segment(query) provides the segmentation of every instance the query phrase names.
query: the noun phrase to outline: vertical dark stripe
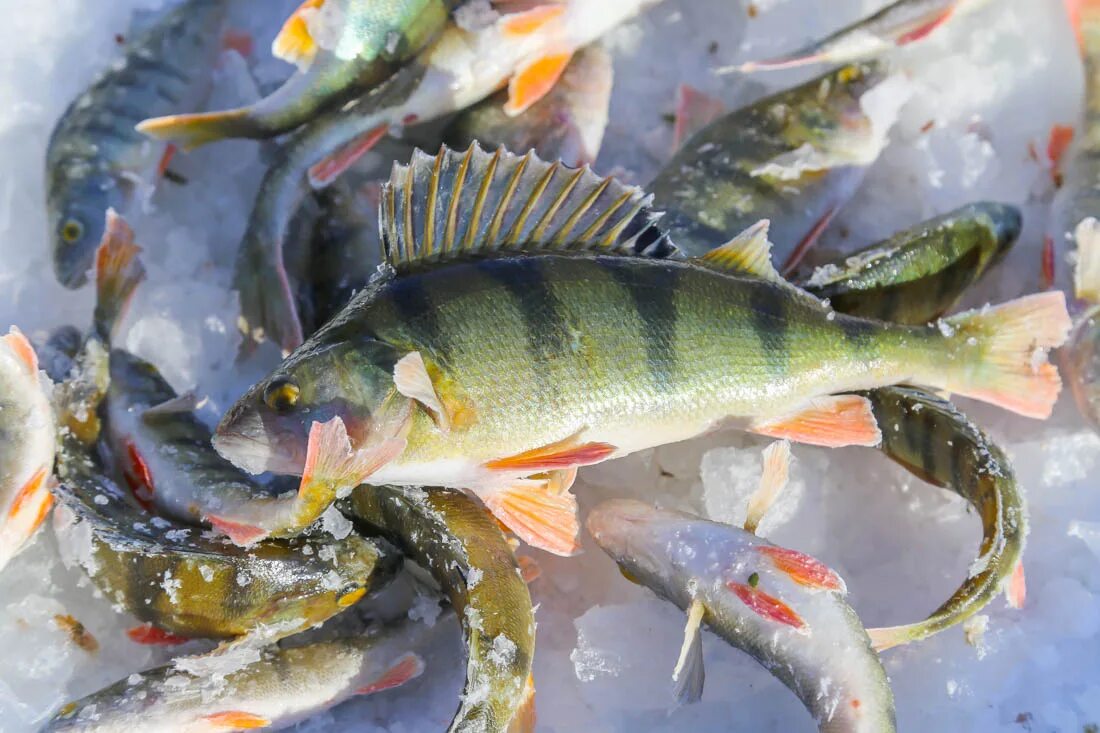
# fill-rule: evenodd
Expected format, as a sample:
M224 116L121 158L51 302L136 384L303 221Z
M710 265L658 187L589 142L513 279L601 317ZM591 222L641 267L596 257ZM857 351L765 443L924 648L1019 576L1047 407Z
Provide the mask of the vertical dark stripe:
M389 295L399 321L413 342L428 348L436 358L445 360L451 352L449 343L445 341L435 308L426 286L427 276L413 275L395 279L389 290ZM462 272L454 272L452 276L461 277Z
M564 318L561 304L548 285L543 272L546 258L529 257L509 260L483 260L476 265L477 271L498 283L513 296L514 302L522 316L528 353L533 357L540 395L551 398L558 393L558 387L548 369L541 368L544 364L560 359L570 348L569 328Z
M788 295L775 286L769 284L752 282L749 287L749 312L753 329L760 342L766 368L773 377L784 377L789 370L790 343L787 304Z
M679 367L675 345L679 314L676 307L676 296L681 273L681 267L642 260L632 260L628 258L602 257L596 260L627 293L634 305L642 325L641 337L645 345L647 370L655 386L665 388L670 386Z
M877 295L869 295L877 301L877 307L868 310L873 310L876 317L884 321L893 321L897 320L898 306L900 291L900 286L888 286Z
M939 453L950 448L943 443L945 438L938 429L933 411L925 409L909 418L915 423L916 429L920 431L921 462L927 475L935 477L938 483L942 483L945 477L939 472L937 462Z

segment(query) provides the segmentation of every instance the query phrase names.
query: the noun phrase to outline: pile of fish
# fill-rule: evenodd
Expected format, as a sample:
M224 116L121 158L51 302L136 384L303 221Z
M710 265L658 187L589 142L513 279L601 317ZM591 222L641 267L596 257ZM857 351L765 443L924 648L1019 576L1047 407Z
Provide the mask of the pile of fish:
M894 731L894 699L878 652L921 640L973 617L999 594L1022 606L1027 507L1006 454L947 399L960 394L1036 420L1048 418L1063 384L1047 353L1061 346L1063 373L1088 421L1100 427L1100 140L1085 135L1068 162L1047 257L1066 242L1077 250L1076 296L1087 305L1073 320L1059 289L951 315L968 288L996 267L1021 234L1021 213L1010 204L975 202L831 262L812 248L882 150L908 85L892 52L980 12L989 0L902 0L806 49L729 70L740 75L813 64L818 77L734 111L685 85L675 118L677 152L642 189L593 171L609 116L612 59L599 38L661 0L307 0L284 23L271 51L297 68L285 83L247 108L205 111L213 68L226 46L245 42L225 22L232 0L182 0L138 36L58 120L48 150L48 207L57 279L68 288L95 287L91 322L60 329L35 346L14 327L1 343L0 569L23 549L52 510L62 550L135 625L130 638L155 645L210 638L218 647L135 675L57 710L43 731L234 730L286 726L355 696L382 694L427 672L422 647L436 631L423 623L320 625L361 611L408 563L426 571L458 618L467 650L466 681L449 731L523 731L535 727L535 612L527 584L542 571L521 545L565 556L577 554L585 530L632 581L682 609L687 618L680 658L667 661L676 698L687 705L703 691L702 626L755 659L798 695L821 731ZM241 308L242 357L271 340L285 357L210 429L195 414L200 398L175 392L153 365L122 348L128 304L145 279L142 252L126 219L162 178L171 178L173 155L228 138L277 139L239 250L234 281ZM981 518L983 535L969 578L932 614L891 628L864 629L839 574L796 548L774 545L756 531L787 480L792 444L876 447L918 478L961 495ZM773 438L743 527L634 500L608 500L581 518L572 489L580 468L720 429L738 429ZM1100 113L1100 1L1067 0L1088 66L1089 130ZM430 154L392 140L404 127L434 140ZM395 162L386 181L361 164L369 150ZM76 619L68 620L72 635L94 645Z

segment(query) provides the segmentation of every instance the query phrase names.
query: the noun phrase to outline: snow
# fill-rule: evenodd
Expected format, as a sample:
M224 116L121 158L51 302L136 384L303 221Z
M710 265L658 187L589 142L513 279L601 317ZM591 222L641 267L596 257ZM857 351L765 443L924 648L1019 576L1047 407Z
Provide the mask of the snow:
M1073 38L1056 0L1000 0L897 55L910 93L883 153L852 203L842 211L819 247L826 253L852 252L924 219L979 199L1012 202L1024 210L1025 231L1013 253L966 299L969 306L998 301L1037 289L1039 252L1051 197L1049 169L1029 156L1029 144L1043 149L1051 124L1079 124L1083 75ZM1026 607L1014 612L1000 598L968 625L883 655L896 697L900 730L1081 731L1100 723L1100 493L1096 492L1100 438L1087 431L1066 393L1049 423L1035 422L967 401L960 405L1008 452L1030 501L1031 529L1025 561L1029 591ZM543 573L532 585L539 629L535 669L540 731L809 731L814 724L791 693L748 658L706 632L707 685L700 704L676 708L670 685L683 627L682 613L622 577L612 562L586 538L584 555L563 559L532 551ZM150 276L130 310L124 345L156 363L174 387L209 398L198 413L211 423L279 358L271 346L235 365L237 305L229 286L233 258L268 154L266 145L231 141L176 158L173 167L188 183L163 185L133 222ZM978 548L980 523L963 499L920 482L873 450L794 448L791 482L760 528L771 541L815 555L845 577L851 602L869 627L915 621L939 605L965 577ZM108 3L57 0L21 6L0 28L0 256L0 327L15 323L39 343L51 327L90 322L91 291L66 291L54 281L45 229L43 161L49 130L66 105L117 53L115 33L128 34L132 11L157 11L167 0L118 0ZM667 0L646 16L612 33L607 42L617 61L609 131L597 168L641 184L649 180L670 153L675 89L684 80L734 107L809 77L811 69L747 77L710 73L716 68L791 50L880 6L882 0L757 0L751 20L744 5L726 0ZM49 522L34 543L0 575L0 645L8 662L0 666L0 732L33 731L47 715L68 700L169 660L172 650L135 645L123 633L137 621L116 611L73 564L62 563L61 543L72 553L87 551L88 539L68 536L65 522ZM631 496L737 523L759 474L762 439L724 432L582 470L576 490L583 512L605 498ZM299 726L300 731L442 731L456 706L464 671L457 627L449 620L420 678L401 690L355 700ZM256 30L256 58L249 64L229 53L216 73L212 105L239 104L266 92L292 69L266 54L278 22L297 0L242 0L235 12L240 26ZM405 572L401 580L413 618L434 622L440 612L436 596L420 591ZM56 614L73 614L101 644L95 656L79 648L51 621ZM207 673L223 671L192 659L180 667ZM348 527L329 517L325 526L337 536ZM1059 283L1069 283L1069 265L1059 261Z

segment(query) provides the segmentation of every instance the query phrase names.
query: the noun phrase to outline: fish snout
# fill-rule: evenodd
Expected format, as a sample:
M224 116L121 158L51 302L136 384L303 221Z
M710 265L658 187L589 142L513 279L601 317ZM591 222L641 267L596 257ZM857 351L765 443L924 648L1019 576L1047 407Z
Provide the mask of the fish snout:
M984 206L991 220L993 233L996 239L998 252L1004 252L1016 242L1022 232L1022 214L1019 208L1008 204L988 203Z

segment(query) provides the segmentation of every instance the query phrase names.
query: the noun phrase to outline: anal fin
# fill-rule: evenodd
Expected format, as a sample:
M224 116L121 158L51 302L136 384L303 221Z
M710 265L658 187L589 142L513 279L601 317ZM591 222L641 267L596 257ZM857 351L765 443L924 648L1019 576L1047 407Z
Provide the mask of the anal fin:
M394 366L394 384L399 393L417 402L430 412L438 427L444 432L449 432L452 422L451 416L441 400L421 353L413 351L401 358Z
M364 155L372 149L387 133L389 129L389 124L382 124L369 130L331 154L309 168L308 177L311 187L318 190L328 186L351 167Z
M776 438L784 438L795 442L826 447L861 446L877 446L881 441L881 434L868 399L857 395L837 395L812 399L806 405L794 412L781 417L754 421L750 428L751 432Z
M302 68L307 67L315 58L318 48L308 26L308 19L311 14L317 12L324 4L325 0L305 0L285 22L272 44L272 54L276 57Z
M705 612L705 605L698 599L694 599L688 610L688 614L684 632L684 638L679 658L673 672L674 692L679 704L689 704L697 702L701 699L705 678L705 673L702 649L701 625Z
M265 717L244 711L230 710L203 716L202 720L213 730L232 731L266 728L272 726L272 721Z
M421 675L426 667L424 661L419 655L410 652L400 657L394 662L377 678L356 690L358 695L369 695L398 687Z
M580 529L576 499L571 493L553 494L546 489L544 482L519 481L511 486L486 493L482 499L495 517L529 545L562 556L572 556L580 550L579 535Z
M508 89L508 99L503 109L506 114L513 117L520 115L549 93L565 70L573 56L571 51L549 54L530 61L522 65L510 81Z

